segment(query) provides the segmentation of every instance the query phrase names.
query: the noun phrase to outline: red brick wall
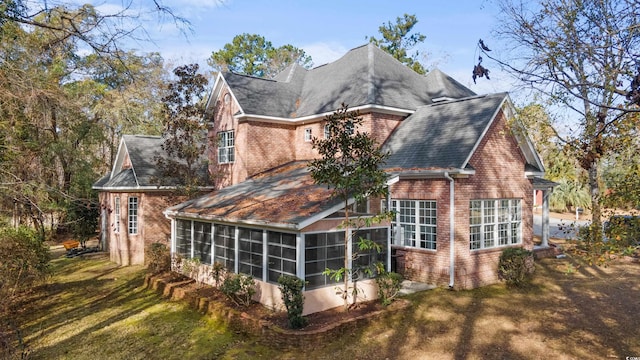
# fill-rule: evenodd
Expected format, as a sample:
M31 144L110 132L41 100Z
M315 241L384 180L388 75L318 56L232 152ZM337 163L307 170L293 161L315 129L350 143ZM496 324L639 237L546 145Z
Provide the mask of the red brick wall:
M305 141L305 129L311 128L313 137L324 138L324 118L317 119L292 125L252 120L239 122L232 117L241 109L231 100L226 104L223 99L227 89L223 89L220 98L216 103L215 110L211 118L213 125L209 130L210 151L209 156L212 174L218 179L216 184L219 188L239 183L256 174L287 163L292 161L309 160L318 156L310 141ZM363 122L359 130L370 133L381 145L402 120L402 116L374 113L362 114ZM235 161L231 164L217 164L217 134L222 131L234 130L235 140Z
M144 253L145 247L154 242L161 242L169 246L170 242L170 221L161 213L169 206L182 202L183 198L169 196L165 193L118 193L100 192L100 200L102 211L107 211L108 215L107 228L102 230L107 233L107 245L110 255L110 260L120 265L129 265L144 264L145 260ZM129 197L138 197L138 234L128 234L128 205ZM120 219L116 219L116 213L114 206L116 197L120 197ZM116 221L120 221L120 231L115 233Z
M469 163L476 171L475 175L455 180L455 249L454 288L471 288L497 282L497 262L503 247L484 250L470 250L469 241L469 201L477 199L522 199L522 245L529 250L533 248L532 185L524 176L525 161L514 138L511 134L501 114L493 124L471 158ZM404 272L408 278L444 285L448 285L450 273L449 252L449 207L448 180L403 180L392 187L392 198L423 199L433 199L437 201L437 251L421 250L402 248L396 250L399 271Z

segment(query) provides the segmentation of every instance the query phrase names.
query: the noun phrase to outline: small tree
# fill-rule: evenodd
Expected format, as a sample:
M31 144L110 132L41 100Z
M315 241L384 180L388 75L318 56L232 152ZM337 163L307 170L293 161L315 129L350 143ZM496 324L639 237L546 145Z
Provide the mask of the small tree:
M325 117L325 124L329 131L329 137L325 139L314 138L311 142L321 157L308 163L312 178L316 183L324 184L333 189L333 196L339 198L344 204L344 266L340 269L327 269L331 276L338 281L343 280L343 288L341 294L346 309L349 305L348 300L349 286L352 271L348 254L348 248L352 246L351 229L355 223L349 220L349 200L353 198L356 202L364 200L371 196L381 196L387 193L386 181L387 175L380 167L388 156L367 133L361 132L357 128L363 123L358 111L349 111L348 106L343 103L341 107L332 114ZM361 239L361 246L372 248L365 239Z
M278 278L278 282L284 304L287 310L289 327L293 329L303 328L307 323L308 319L302 316L304 304L304 298L302 290L303 290L305 283L302 279L289 275L282 275Z

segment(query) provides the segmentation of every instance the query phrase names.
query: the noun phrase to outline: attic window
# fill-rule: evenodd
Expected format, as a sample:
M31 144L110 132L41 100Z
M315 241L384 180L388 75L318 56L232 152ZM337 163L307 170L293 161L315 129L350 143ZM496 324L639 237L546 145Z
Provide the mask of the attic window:
M227 104L228 104L230 100L230 96L231 97L229 93L225 93L223 99L224 103Z
M309 142L312 141L312 128L305 128L304 136L304 140L305 142Z

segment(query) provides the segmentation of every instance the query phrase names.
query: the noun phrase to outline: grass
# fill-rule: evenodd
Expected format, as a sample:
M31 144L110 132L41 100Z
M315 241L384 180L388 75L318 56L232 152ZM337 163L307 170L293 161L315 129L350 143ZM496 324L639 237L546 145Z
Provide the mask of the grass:
M25 314L23 334L31 352L29 358L36 359L207 359L219 358L231 352L238 359L253 358L253 348L248 353L241 350L244 343L249 348L251 340L229 331L223 323L211 317L205 316L179 302L166 301L155 293L141 287L145 272L141 266L119 267L105 259L62 258L53 261L55 275L49 284L42 287L31 301L30 308ZM269 354L270 350L265 348L264 353Z
M232 332L219 321L186 307L179 302L168 301L141 287L144 275L143 267L118 267L103 258L87 259L63 259L54 260L55 274L50 284L41 288L31 301L24 322L23 331L33 359L333 359L537 359L541 358L574 359L624 358L628 356L640 356L640 263L627 261L615 262L606 267L590 267L571 259L546 259L538 262L534 281L526 289L513 290L499 284L469 291L435 290L409 295L412 306L383 320L373 322L357 330L345 332L340 338L308 348L275 349L257 344L257 340Z

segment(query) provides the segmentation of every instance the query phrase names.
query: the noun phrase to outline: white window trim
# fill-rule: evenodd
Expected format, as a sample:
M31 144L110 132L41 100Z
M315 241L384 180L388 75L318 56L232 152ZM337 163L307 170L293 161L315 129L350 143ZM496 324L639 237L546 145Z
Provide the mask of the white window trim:
M480 207L481 215L479 224L469 224L469 247L471 251L478 251L488 249L502 248L512 246L521 245L523 241L522 236L522 199L508 198L502 199L475 199L470 201L469 206L469 219L471 219L471 204L475 201L480 202ZM500 201L509 201L508 221L500 221ZM472 248L471 228L480 228L479 237L479 248ZM494 213L491 221L487 221L487 215L485 211L486 202L493 202ZM500 224L507 224L506 244L500 244ZM493 246L485 246L485 235L491 234L493 241ZM515 242L510 241L514 238L513 229L514 224L518 224L515 236L518 240ZM487 226L494 226L490 232L485 231ZM511 213L515 206L517 210L515 213Z
M120 201L120 197L115 197L114 200L114 233L120 233L121 214L121 210L120 205L121 207Z
M433 200L397 199L391 199L391 210L396 212L396 217L394 222L395 228L392 234L393 238L393 245L430 251L437 251L437 202ZM432 203L436 211L435 219L436 224L420 223L420 202L425 202ZM406 222L400 223L400 201L413 202L413 206L415 211L415 219L413 224L405 223ZM435 248L431 248L420 246L423 242L420 237L421 233L421 227L424 227L434 228L433 232L435 236L434 242ZM405 233L401 224L414 225L414 239L407 241L404 237ZM410 244L406 243L410 241Z
M128 197L128 214L127 212L128 219L127 226L128 230L128 234L134 235L138 234L139 222L139 198L134 196ZM132 211L133 209L132 205L135 205L135 214L132 215Z
M235 135L234 130L227 130L218 132L218 164L227 164L235 162Z
M304 129L304 141L307 142L311 142L312 140L313 135L312 134L312 128L310 127Z
M325 139L329 139L331 135L330 128L331 127L327 124L325 124L323 128L323 135Z

